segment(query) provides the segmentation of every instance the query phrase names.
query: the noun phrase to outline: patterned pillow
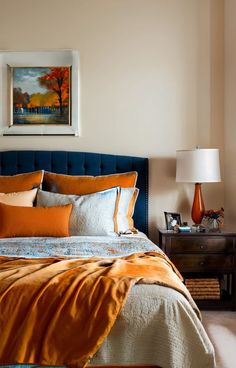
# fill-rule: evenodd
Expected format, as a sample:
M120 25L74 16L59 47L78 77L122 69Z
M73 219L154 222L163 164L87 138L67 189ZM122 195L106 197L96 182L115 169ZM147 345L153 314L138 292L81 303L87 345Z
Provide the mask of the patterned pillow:
M70 218L70 235L85 235L89 236L110 235L115 235L115 223L114 218L116 211L117 195L120 188L117 187L92 194L79 196L75 195L67 195L48 192L40 190L38 191L37 200L37 206L44 207L48 207L69 204L70 202L73 206Z

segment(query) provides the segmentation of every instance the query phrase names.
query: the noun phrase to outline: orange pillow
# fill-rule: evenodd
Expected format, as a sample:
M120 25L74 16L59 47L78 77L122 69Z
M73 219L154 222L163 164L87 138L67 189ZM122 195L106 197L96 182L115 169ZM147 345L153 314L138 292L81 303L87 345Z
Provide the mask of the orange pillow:
M130 172L118 174L105 175L99 176L75 176L67 175L45 172L44 177L43 184L43 188L48 191L55 192L63 194L67 194L82 195L95 193L101 191L115 187L119 186L125 188L133 187L136 185L137 177L137 172Z
M53 237L65 237L69 236L69 219L72 208L72 204L62 206L43 208L45 207L28 207L12 206L0 203L0 238L15 237Z
M13 176L0 176L0 192L3 193L8 193L26 191L36 188L40 187L41 184L43 179L43 171L37 171L35 172L15 175Z

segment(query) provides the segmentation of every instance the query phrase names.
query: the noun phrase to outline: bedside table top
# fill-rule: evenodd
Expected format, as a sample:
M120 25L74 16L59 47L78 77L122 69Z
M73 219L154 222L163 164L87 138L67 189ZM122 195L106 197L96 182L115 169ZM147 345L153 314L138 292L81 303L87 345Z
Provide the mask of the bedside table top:
M158 232L163 235L168 236L173 236L173 235L178 237L179 236L183 237L184 236L208 236L206 237L213 236L236 236L236 231L230 231L212 232L176 232L172 230L160 229L158 229Z

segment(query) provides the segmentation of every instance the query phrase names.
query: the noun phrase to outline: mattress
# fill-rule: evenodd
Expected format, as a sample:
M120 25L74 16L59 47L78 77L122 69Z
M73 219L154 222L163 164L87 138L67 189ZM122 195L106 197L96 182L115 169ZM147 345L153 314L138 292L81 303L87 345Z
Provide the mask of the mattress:
M112 330L97 353L89 363L93 365L155 365L164 368L215 368L214 350L201 322L193 309L196 305L190 296L190 302L180 293L163 285L134 285L130 292L126 302ZM94 256L104 258L125 256L133 253L153 251L162 252L159 248L142 234L136 235L96 237L44 238L18 238L0 239L0 255L5 256L28 257L84 257L89 258Z

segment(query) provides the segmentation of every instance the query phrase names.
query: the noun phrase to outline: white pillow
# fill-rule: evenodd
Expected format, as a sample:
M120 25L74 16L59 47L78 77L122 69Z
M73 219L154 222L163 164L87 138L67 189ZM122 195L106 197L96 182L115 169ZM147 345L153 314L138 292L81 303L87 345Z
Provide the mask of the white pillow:
M49 207L58 205L73 204L73 207L70 218L70 235L85 235L89 236L110 235L115 235L115 224L114 219L118 192L120 188L117 187L92 194L77 196L79 195L68 195L49 192L39 190L37 197L37 206L45 207Z
M133 232L137 231L134 227L133 219L132 218L135 206L135 203L137 199L139 191L137 188L120 188L120 193L118 206L117 217L117 232L121 234L133 233Z
M26 191L9 193L0 193L0 203L6 204L8 205L17 206L32 207L33 205L33 203L36 197L37 192L37 188L34 189Z

